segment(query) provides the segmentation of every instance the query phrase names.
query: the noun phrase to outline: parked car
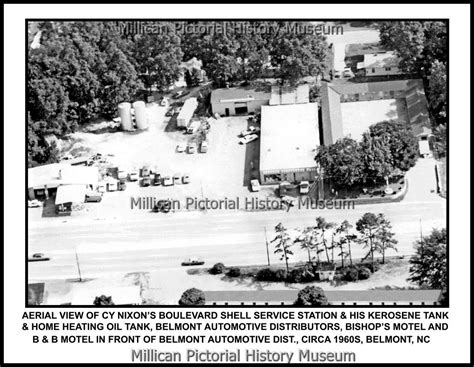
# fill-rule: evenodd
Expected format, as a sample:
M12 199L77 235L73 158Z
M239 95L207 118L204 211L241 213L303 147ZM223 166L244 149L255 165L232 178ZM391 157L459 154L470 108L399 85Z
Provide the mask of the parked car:
M101 202L102 198L102 195L98 193L89 194L86 194L85 201L86 202Z
M118 173L118 179L123 180L121 179L125 179L127 178L127 174L125 170L119 170Z
M180 173L175 173L173 176L173 184L176 184L174 185L181 183L182 177Z
M34 253L33 255L28 257L28 261L30 262L39 261L46 261L50 260L50 258L45 256L43 253Z
M299 188L300 190L300 194L308 194L310 186L308 181L302 181Z
M190 154L194 154L196 151L196 144L192 143L191 143L187 145L187 153Z
M257 134L250 134L252 135L248 135L240 139L239 138L239 143L242 144L246 144L251 142L259 138Z
M155 173L153 181L153 185L157 186L161 185L162 181L161 175L157 173Z
M168 213L171 209L171 201L169 200L159 200L155 205L153 208L153 212L159 212Z
M151 181L150 177L144 177L142 180L142 187L147 187L151 185Z
M251 126L246 130L243 130L240 134L241 137L245 137L245 136L253 134L257 134L260 133L260 129L259 127Z
M343 73L343 77L345 78L349 78L354 77L354 73L352 72L351 68L344 68Z
M163 183L162 181L163 186L169 186L173 185L173 180L171 176L164 176L163 179Z
M149 166L143 166L141 171L142 177L149 177L150 175L150 170Z
M170 117L174 115L175 114L175 110L174 108L170 108L166 113L165 116Z
M252 192L256 192L260 191L260 189L261 187L258 179L254 179L250 181L251 189Z
M201 144L200 149L200 153L207 153L208 149L208 142L206 141L202 141Z
M186 151L187 145L185 142L181 142L183 143L179 143L176 148L176 152L180 153Z
M124 179L121 179L118 184L118 190L121 191L125 191L126 187L126 183Z
M28 200L28 208L42 207L42 203L38 200L34 199L32 200Z
M185 173L186 174L183 174L182 178L182 182L183 184L187 184L190 183L190 178L189 174Z
M335 71L334 74L334 78L340 79L342 76L342 75L341 71Z
M205 262L202 260L198 258L189 258L181 263L182 266L191 266L204 265Z
M136 181L140 178L139 177L137 170L131 170L133 171L129 172L129 180L132 181Z
M165 107L169 106L169 99L167 97L163 97L160 103L161 106Z

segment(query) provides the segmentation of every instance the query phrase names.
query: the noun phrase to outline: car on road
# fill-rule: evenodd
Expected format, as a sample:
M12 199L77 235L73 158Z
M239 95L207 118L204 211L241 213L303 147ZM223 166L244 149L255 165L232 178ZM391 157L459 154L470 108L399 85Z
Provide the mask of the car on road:
M182 182L183 184L187 184L190 183L190 178L189 174L185 173L186 174L183 174L182 178Z
M300 184L299 190L300 194L308 194L310 186L308 181L302 181Z
M196 151L196 144L192 143L191 143L187 145L187 153L190 154L194 154Z
M340 71L335 71L334 74L334 78L340 79L342 76L342 72Z
M182 266L193 266L204 265L205 263L204 261L198 258L189 258L181 263Z
M254 179L250 181L251 189L252 192L256 192L260 191L260 189L261 187L258 179Z
M162 182L161 174L155 173L153 180L153 185L156 186L160 186Z
M28 208L32 208L41 207L42 205L42 203L38 200L34 199L32 200L28 200Z
M142 180L142 187L147 187L151 185L151 179L148 177L144 177Z
M180 143L179 143L176 148L176 152L180 153L185 151L187 147L187 144L184 142Z
M153 210L153 212L159 212L168 213L171 209L171 201L169 200L160 200L154 205Z
M91 194L87 194L86 193L85 202L101 202L102 198L102 195L98 193L89 193Z
M256 134L250 134L252 135L248 135L240 139L239 138L239 143L242 144L246 144L258 139L259 136Z
M133 171L129 172L129 180L132 181L138 181L139 177L139 175L137 171L138 170L131 170Z
M245 137L245 136L253 134L257 134L260 133L260 129L259 127L251 126L246 130L242 131L240 134L241 137Z
M43 253L34 253L33 255L28 257L28 261L30 262L39 261L46 261L50 260L50 258L45 256Z
M171 176L164 176L163 179L163 183L162 181L163 186L172 186L173 184L173 180Z

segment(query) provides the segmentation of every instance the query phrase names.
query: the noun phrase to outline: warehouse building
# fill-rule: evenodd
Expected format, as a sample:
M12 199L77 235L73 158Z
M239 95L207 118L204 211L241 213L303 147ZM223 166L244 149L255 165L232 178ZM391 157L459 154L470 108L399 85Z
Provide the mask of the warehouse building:
M318 107L316 103L302 103L300 104L288 104L262 107L261 124L260 169L260 183L265 184L273 184L285 181L296 183L303 181L314 181L316 174L316 165L314 159L319 141L318 114Z

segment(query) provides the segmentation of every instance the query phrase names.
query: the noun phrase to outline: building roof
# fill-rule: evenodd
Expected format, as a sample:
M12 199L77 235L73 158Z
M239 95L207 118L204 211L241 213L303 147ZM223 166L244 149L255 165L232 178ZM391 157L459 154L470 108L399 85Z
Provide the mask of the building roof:
M273 85L271 89L271 97L269 103L271 105L290 104L305 103L309 103L309 84L303 84L296 87L286 87L277 85Z
M72 185L60 185L57 189L55 200L55 205L58 205L68 203L80 203L84 202L86 193L86 185Z
M56 188L62 184L73 184L96 185L99 177L98 168L93 166L88 167L84 166L72 166L67 163L55 163L33 167L28 169L28 187L37 189L46 187L51 188Z
M71 302L71 305L93 305L95 298L103 295L112 297L112 302L116 305L139 305L143 302L140 293L140 286L122 286L120 287L94 288L78 288L74 289Z
M369 53L364 55L364 61L357 64L357 69L370 68L398 67L400 59L398 57L393 51L386 51L388 52L374 53Z
M212 92L211 97L211 104L221 103L238 102L255 101L270 100L271 93L269 87L264 86L256 88L254 87L242 87L226 88L216 89Z
M314 159L316 148L319 144L318 108L316 103L301 104L270 106L262 106L261 117L261 125L260 170L265 171L292 169L299 168L307 168L315 166Z
M194 69L201 70L202 66L203 65L201 60L198 60L195 56L187 61L181 63L181 67L188 70L188 71L192 71Z
M343 302L348 303L370 303L368 302L379 303L383 302L390 303L406 303L410 302L417 303L425 302L427 304L432 304L439 301L440 290L366 290L360 291L356 290L338 291L333 291L329 290L324 292L330 304L331 303L339 303ZM298 290L262 290L258 291L205 291L205 295L206 303L222 303L227 302L231 303L240 302L248 303L255 302L279 303L292 304L297 298Z

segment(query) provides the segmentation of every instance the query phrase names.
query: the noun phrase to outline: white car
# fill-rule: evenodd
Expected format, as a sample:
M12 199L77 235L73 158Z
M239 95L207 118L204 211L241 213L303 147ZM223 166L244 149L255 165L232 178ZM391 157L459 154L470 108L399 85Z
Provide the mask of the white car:
M33 200L29 200L28 203L28 208L30 208L41 207L42 203L38 200L34 199Z
M260 189L261 187L259 182L258 179L254 179L250 181L251 189L252 192L256 192L260 191Z
M354 75L351 69L352 68L344 68L343 73L343 77L345 78L349 78L354 77Z
M246 144L251 142L257 139L258 139L259 136L256 134L251 134L239 139L239 143L242 144Z
M170 176L164 176L163 179L163 186L172 186L174 183L173 178Z
M118 179L125 179L127 178L127 174L125 170L119 169L118 172Z
M129 172L129 180L132 181L138 181L139 177L138 171L136 170L131 170L133 171Z
M302 181L300 184L300 194L308 194L310 186L308 181Z
M242 136L240 137L244 137L251 134L256 134L260 132L260 128L259 127L251 126L246 130L242 131L240 135Z

